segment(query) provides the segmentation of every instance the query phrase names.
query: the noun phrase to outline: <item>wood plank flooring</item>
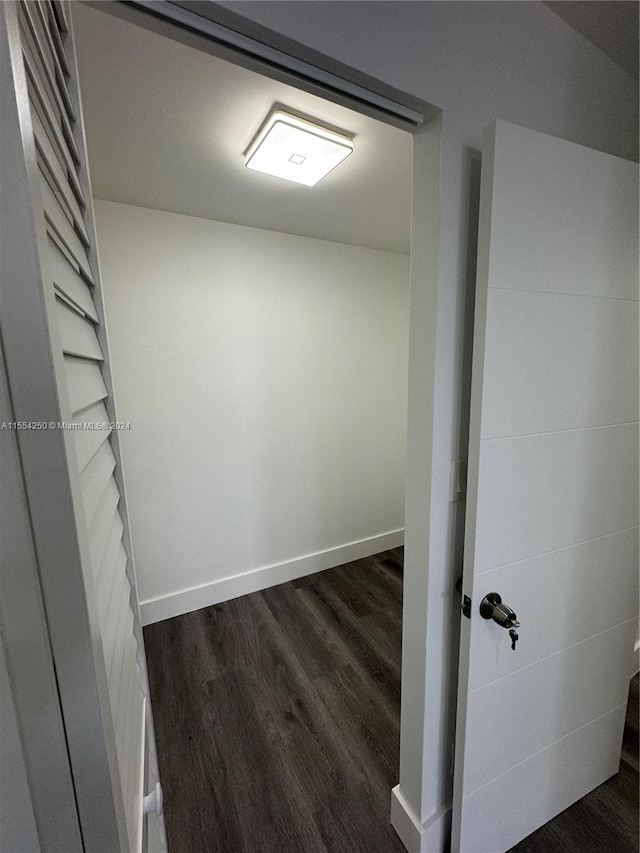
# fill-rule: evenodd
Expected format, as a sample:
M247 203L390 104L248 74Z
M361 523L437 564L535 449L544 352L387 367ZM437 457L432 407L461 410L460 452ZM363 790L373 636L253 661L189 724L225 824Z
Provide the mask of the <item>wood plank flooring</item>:
M403 853L404 849L389 823L390 791L398 779L402 585L402 549L397 549L144 628L170 853Z
M144 628L170 853L403 853L404 848L389 824L390 791L398 779L402 581L402 549L397 549ZM632 681L621 772L514 848L512 853L634 853L638 848L638 676Z

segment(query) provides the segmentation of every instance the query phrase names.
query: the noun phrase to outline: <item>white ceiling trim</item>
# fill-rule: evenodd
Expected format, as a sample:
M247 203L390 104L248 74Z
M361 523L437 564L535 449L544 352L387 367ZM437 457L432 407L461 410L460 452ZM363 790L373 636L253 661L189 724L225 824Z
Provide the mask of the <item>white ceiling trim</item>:
M352 100L355 109L360 104L381 113L381 118L391 118L412 130L425 124L425 114L421 112L311 64L184 8L176 3L153 0L125 0L127 5L179 25L264 64L271 69L276 68L287 72L302 82L314 84L329 93L345 96Z

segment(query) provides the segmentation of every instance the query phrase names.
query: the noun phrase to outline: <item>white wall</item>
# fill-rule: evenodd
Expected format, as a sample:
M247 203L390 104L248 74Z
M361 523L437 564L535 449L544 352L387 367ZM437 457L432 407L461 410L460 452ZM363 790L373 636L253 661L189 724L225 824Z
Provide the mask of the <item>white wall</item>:
M402 543L405 455L409 277L407 256L100 201L95 206L118 417L133 424L121 437L143 619L151 622Z
M439 849L450 790L451 749L454 720L459 600L453 588L461 569L462 525L459 505L449 505L450 461L466 454L467 435L463 417L468 402L467 377L463 377L465 314L469 309L467 243L472 150L479 150L483 128L497 117L628 158L637 158L638 84L632 78L539 2L277 2L244 0L220 4L299 43L443 109L440 190L440 248L435 351L423 341L432 319L416 309L424 295L415 290L412 296L412 338L410 344L409 418L405 564L405 594L400 789L415 835L412 849ZM429 360L436 359L435 388L429 384ZM426 452L431 428L434 436L431 457Z

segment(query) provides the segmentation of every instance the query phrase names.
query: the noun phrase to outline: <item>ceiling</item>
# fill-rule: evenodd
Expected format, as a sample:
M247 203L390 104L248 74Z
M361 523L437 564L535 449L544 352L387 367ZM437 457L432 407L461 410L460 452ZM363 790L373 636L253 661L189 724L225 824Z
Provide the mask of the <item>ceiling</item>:
M555 2L545 2L547 6L570 25L603 51L607 55L636 79L639 77L639 20L640 4L635 0L561 0Z
M412 143L409 134L317 97L259 75L85 5L72 4L94 197L211 219L403 253L409 252ZM242 155L275 103L354 135L355 153L312 189L246 170ZM545 4L634 76L638 77L638 3L630 0L563 0Z
M269 79L82 4L72 4L93 191L95 198L401 253L409 252L412 141L410 134L281 83ZM313 189L247 170L242 155L275 103L353 134L354 153Z

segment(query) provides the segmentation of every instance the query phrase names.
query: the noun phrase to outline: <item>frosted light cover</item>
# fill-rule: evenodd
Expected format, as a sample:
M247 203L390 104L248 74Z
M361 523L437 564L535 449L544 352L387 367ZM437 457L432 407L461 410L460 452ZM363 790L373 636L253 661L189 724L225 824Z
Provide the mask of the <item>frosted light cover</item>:
M353 150L353 144L349 138L280 111L275 111L268 119L250 146L245 156L245 166L249 169L308 186L314 186L346 158Z

